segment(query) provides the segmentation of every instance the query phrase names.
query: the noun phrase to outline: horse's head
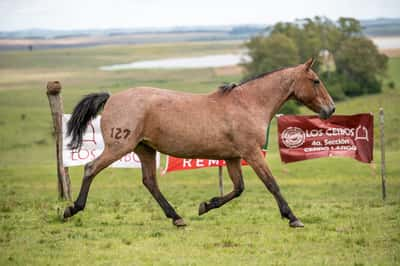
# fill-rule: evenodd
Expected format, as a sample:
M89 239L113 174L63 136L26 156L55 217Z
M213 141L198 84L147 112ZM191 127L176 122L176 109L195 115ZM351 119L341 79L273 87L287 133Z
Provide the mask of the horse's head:
M317 74L311 69L314 59L310 59L304 64L302 64L296 67L296 76L295 81L292 86L293 86L293 94L294 98L306 105L310 109L319 114L322 119L327 119L334 113L335 109L335 105L331 97L328 92L323 83L319 78Z

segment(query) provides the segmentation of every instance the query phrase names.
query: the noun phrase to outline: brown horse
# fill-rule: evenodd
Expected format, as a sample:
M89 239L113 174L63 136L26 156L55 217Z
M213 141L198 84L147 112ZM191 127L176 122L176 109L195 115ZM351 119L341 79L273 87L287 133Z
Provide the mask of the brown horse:
M64 212L65 219L84 209L90 186L95 176L103 169L132 150L139 156L142 166L143 183L162 208L166 216L172 220L175 226L184 226L185 222L164 197L157 184L155 155L157 151L174 156L186 158L225 159L234 190L221 197L216 197L199 205L199 215L221 206L241 194L244 189L244 185L241 168L241 158L245 159L275 198L282 217L289 219L289 225L293 227L304 227L302 223L291 211L263 157L261 151L265 141L266 127L284 102L291 98L297 99L326 120L335 110L335 106L325 87L311 67L314 62L311 58L304 64L279 70L264 74L236 85L222 86L216 91L209 94L191 94L154 88L142 87L126 90L110 96L106 93L91 94L83 98L75 108L68 124L68 133L72 135L71 148L79 148L82 141L82 135L89 121L96 116L100 109L104 106L101 122L101 128L105 144L104 152L93 161L85 165L84 176L79 195L73 206L67 207Z

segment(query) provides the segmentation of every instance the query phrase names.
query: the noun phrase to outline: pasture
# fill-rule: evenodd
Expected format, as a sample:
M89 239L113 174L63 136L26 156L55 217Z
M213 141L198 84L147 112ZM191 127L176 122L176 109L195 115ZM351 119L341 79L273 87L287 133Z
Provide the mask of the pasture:
M55 152L50 113L44 87L48 80L60 80L63 86L64 110L69 113L80 97L90 92L105 90L115 92L130 87L144 85L201 93L213 90L224 81L238 81L242 77L237 68L188 70L134 70L107 72L97 70L99 66L147 59L236 52L242 48L238 42L205 42L127 46L106 46L91 48L9 52L0 52L0 265L59 265L63 264L124 265L374 265L400 265L400 140L398 133L400 118L400 58L391 58L386 83L393 80L396 85L395 89L386 88L382 94L363 97L337 104L337 115L372 111L375 115L375 162L369 166L347 158L320 159L285 165L281 163L277 149L276 123L271 126L269 151L266 158L284 194L295 214L306 224L304 229L290 229L286 220L281 219L275 201L250 168L244 167L245 190L241 197L222 207L199 217L197 213L199 203L218 194L217 168L171 173L158 179L161 190L189 225L185 228L176 228L164 216L160 208L142 184L140 170L122 169L107 169L97 176L89 194L86 210L66 222L60 222L57 212L69 203L57 200ZM384 203L381 198L379 167L380 163L378 121L377 117L379 105L385 108L387 163L387 199ZM70 168L74 200L81 184L82 167ZM231 185L225 169L225 191L230 191Z

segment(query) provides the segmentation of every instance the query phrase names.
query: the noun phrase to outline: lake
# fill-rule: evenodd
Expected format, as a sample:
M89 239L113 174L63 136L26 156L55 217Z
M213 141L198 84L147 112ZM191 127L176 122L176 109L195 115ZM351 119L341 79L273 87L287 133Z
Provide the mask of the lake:
M216 55L211 55L195 57L177 58L171 58L156 60L137 61L135 62L124 64L118 64L100 67L101 70L110 71L130 69L154 69L156 68L163 69L204 68L230 66L238 64L249 60L248 57L242 54L218 54Z
M213 68L220 67L237 65L244 62L249 62L250 58L243 51L242 53L232 54L220 54L203 56L180 58L172 58L153 60L138 61L125 64L118 64L100 67L99 70L112 71L134 69L177 69L200 68ZM376 45L381 49L389 49L400 48L400 37L396 36L392 37L379 37L371 38Z

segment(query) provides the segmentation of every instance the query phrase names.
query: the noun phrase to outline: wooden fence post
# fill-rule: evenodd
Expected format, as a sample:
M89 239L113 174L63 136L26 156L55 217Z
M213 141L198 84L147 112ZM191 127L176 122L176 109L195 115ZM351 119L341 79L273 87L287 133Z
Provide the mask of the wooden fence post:
M221 166L218 167L219 184L219 188L221 197L224 195L223 184L223 167Z
M57 169L58 183L58 188L59 198L67 200L71 200L70 177L69 178L68 168L63 166L63 136L62 127L63 105L61 95L61 85L59 81L51 81L47 83L47 94L51 111L54 129L56 144Z
M386 165L385 158L385 152L384 133L384 112L382 106L379 110L380 120L380 138L381 158L381 169L382 189L382 195L384 201L386 198L386 176L385 169Z

